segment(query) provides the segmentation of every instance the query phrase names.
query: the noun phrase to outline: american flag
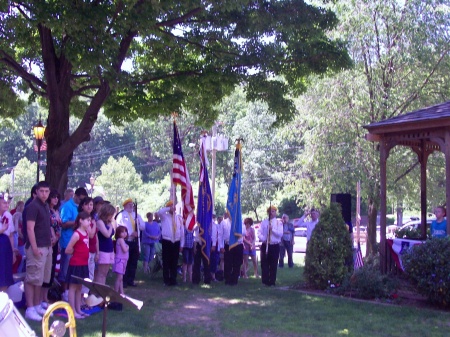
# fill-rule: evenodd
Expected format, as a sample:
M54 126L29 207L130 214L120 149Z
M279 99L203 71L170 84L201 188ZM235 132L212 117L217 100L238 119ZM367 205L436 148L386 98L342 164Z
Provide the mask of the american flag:
M356 270L360 268L364 265L360 243L358 241L358 246L355 253L354 258L354 270Z
M47 144L45 140L43 140L40 147L40 151L43 152L41 151L46 151L47 149ZM38 150L37 143L36 145L36 140L34 140L33 147L35 152L39 151Z
M189 230L192 230L195 225L195 215L194 211L195 209L194 198L193 194L192 187L183 154L182 152L181 143L176 123L174 120L174 129L173 152L173 168L172 181L174 185L181 185L181 195L183 203L183 218Z

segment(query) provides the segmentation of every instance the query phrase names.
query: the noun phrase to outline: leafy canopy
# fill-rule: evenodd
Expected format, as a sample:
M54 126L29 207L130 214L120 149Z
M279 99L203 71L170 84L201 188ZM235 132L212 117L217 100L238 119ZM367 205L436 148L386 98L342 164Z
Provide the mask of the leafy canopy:
M287 95L303 93L306 88L306 76L312 73L322 74L351 65L343 42L329 39L326 33L336 25L336 16L330 11L298 0L282 1L141 1L80 1L57 0L53 1L13 1L0 12L0 88L5 93L13 87L30 90L53 104L48 79L54 70L57 78L70 78L70 90L58 94L71 98L71 112L81 117L91 101L79 98L92 98L104 83L109 83L109 92L105 107L106 115L116 122L123 122L142 117L153 117L179 110L181 106L203 117L202 121L211 123L216 114L212 107L238 83L248 82L247 99L268 101L270 111L278 116L277 121L288 120L295 111L294 105L287 99ZM2 107L1 113L6 114L7 107Z

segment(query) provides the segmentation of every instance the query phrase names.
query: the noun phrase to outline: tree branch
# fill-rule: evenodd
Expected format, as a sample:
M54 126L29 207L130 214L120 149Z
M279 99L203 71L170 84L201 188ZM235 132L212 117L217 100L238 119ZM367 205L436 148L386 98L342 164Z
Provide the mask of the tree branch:
M89 85L81 87L78 89L73 91L73 95L79 95L81 96L86 95L82 93L85 91L93 90L95 89L99 89L100 87L100 85ZM85 96L88 97L92 97L90 96Z
M81 143L90 140L90 133L97 119L99 110L110 93L110 89L109 85L106 81L101 84L99 89L96 93L92 99L90 104L85 113L80 123L76 129L69 137L57 150L55 155L63 157L73 153L73 152Z
M201 7L197 7L199 8L195 8L188 12L186 14L174 19L166 21L161 22L156 24L155 26L158 27L172 27L176 25L186 21L188 18L192 17L203 10Z
M411 172L414 168L418 166L419 162L420 161L417 161L412 165L401 175L395 179L394 184L398 183L401 179Z
M440 56L440 57L430 72L426 77L422 83L418 88L418 89L411 93L407 99L395 109L394 108L394 112L399 110L398 114L402 114L419 96L420 91L426 86L442 61L443 61L445 57L450 51L450 49L446 49ZM393 112L389 117L390 118L394 116Z
M32 83L40 87L45 91L47 87L46 83L42 81L34 75L30 73L26 70L18 63L7 53L3 50L0 50L0 54L4 56L0 58L0 62L5 64L8 68L10 68L20 77L25 81L30 84Z

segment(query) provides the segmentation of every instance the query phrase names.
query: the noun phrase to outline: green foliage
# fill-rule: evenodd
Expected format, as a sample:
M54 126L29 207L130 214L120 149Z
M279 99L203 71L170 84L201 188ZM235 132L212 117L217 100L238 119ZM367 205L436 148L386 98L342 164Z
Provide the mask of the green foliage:
M339 291L344 292L350 291L355 297L365 299L376 299L389 298L394 293L398 286L398 283L395 278L380 273L379 254L377 254L366 258L364 266L356 270L352 276L346 280Z
M139 189L142 184L142 181L140 177L137 173L131 161L125 157L120 158L117 160L111 157L110 157L106 163L101 168L101 175L96 180L96 185L103 189L104 197L110 201L114 206L118 205L121 206L123 201L128 198L138 199L139 195Z
M155 212L162 208L169 199L170 195L169 191L170 189L170 176L168 173L161 181L153 183L151 182L142 184L139 189L139 194L137 198L138 204L138 212L141 216L145 216L146 212Z
M421 238L421 231L419 228L407 227L406 228L400 229L400 228L395 230L394 233L395 237L398 238L414 239L418 239Z
M411 111L417 108L439 103L449 98L449 69L450 63L448 49L450 36L442 31L449 29L450 13L442 1L420 0L401 2L394 0L357 1L343 0L329 5L337 14L339 22L335 35L348 41L348 46L356 66L331 78L312 77L307 93L296 102L300 112L290 129L297 130L296 135L304 141L304 150L298 152L295 165L296 179L290 180L300 198L316 205L327 203L330 193L336 192L356 194L356 182L361 181L361 195L366 201L370 215L368 230L368 252L374 252L376 237L376 215L379 209L379 154L376 143L366 141L364 137L365 132L362 126ZM408 149L397 147L390 152L387 164L388 197L398 202L403 200L410 205L420 204L418 189L420 172L417 155ZM445 166L441 158L428 166L436 178L429 196L438 201L444 190L442 182Z
M3 175L0 181L0 190L5 191L8 189L12 196L14 196L16 201L21 200L25 200L30 196L30 192L32 187L36 182L36 163L31 163L27 158L21 158L10 174ZM43 178L44 176L40 171L40 177Z
M424 244L415 245L402 256L402 260L405 271L415 284L419 293L427 297L431 303L449 307L450 305L450 238L435 238L427 240Z
M320 219L313 232L307 246L304 274L306 281L313 287L319 289L324 289L331 285L342 284L343 281L353 269L352 242L347 228L341 214L340 204L332 203L329 207L323 210Z
M31 104L26 107L24 113L13 119L4 119L0 117L0 163L2 167L2 171L11 170L18 162L21 158L27 158L33 161L37 159L37 155L33 148L34 136L32 132L32 127L37 124L40 115L42 114L42 120L45 120L45 111L36 104ZM41 160L45 160L46 153L45 151L41 153Z
M279 204L278 206L278 210L279 214L287 214L291 219L299 217L303 215L303 210L299 207L298 206L296 200L292 197L288 198L283 198Z
M246 98L255 102L264 101L274 118L273 124L280 124L293 119L295 108L291 96L306 91L307 77L311 74L324 75L350 67L352 63L344 45L339 38L331 39L329 34L338 23L333 11L298 0L253 2L248 0L230 1L209 0L200 2L169 0L163 2L121 1L108 1L100 2L59 0L61 1L10 2L8 10L0 13L0 73L0 93L14 105L19 92L32 91L31 99L44 98L48 105L48 125L46 133L49 145L47 179L62 190L67 184L67 171L73 151L82 143L89 139L89 134L96 122L100 108L104 107L106 116L116 124L124 124L141 118L154 120L158 117L185 110L198 117L199 124L210 127L219 115L218 104L239 85L246 84ZM69 132L69 121L71 113L81 119L75 131ZM0 113L12 117L12 109L6 109L4 100L0 100Z

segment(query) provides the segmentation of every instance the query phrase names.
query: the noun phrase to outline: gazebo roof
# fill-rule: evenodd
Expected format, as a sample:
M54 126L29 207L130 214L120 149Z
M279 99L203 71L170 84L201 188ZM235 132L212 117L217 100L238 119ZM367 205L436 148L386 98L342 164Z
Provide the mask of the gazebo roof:
M450 127L450 101L443 103L421 109L408 113L363 126L368 130L370 134L381 134L398 133L420 131L424 131L428 129L434 129L438 128L440 129Z

